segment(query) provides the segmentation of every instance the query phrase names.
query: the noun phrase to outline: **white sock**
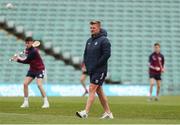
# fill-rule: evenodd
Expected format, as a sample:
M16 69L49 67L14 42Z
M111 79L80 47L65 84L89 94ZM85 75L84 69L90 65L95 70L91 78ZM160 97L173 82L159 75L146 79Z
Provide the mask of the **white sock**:
M47 102L48 102L48 101L47 97L42 98L44 99L44 103Z
M24 97L24 102L28 102L28 97Z
M111 112L106 112L107 114L111 114Z
M150 95L148 96L151 98L154 96Z

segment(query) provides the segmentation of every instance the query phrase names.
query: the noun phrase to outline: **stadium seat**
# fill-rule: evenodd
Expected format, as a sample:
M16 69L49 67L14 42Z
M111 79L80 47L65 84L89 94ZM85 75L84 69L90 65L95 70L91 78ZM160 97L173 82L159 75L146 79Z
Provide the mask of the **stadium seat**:
M33 0L29 1L19 0L11 1L16 7L16 9L8 9L3 6L0 6L0 23L5 21L5 19L13 22L17 27L18 32L29 31L26 35L32 35L39 39L43 39L45 48L53 48L56 53L62 52L65 58L76 57L72 59L77 62L76 56L77 57L81 58L83 54L84 48L86 41L90 36L89 29L89 20L98 19L102 21L102 25L108 32L108 37L110 40L112 47L112 52L109 64L109 71L111 79L116 81L117 80L123 82L129 82L132 84L148 84L148 58L153 49L153 44L158 41L160 42L162 50L166 60L167 71L163 75L163 82L166 84L179 84L180 76L179 64L180 50L180 34L179 36L180 20L180 5L178 0L147 0L134 1L130 0L115 0L111 1L107 0L99 1L80 0L76 1L66 0ZM50 57L44 54L43 57L47 66L49 76L49 81L54 82L71 83L73 78L76 81L72 83L79 83L79 79L81 72L67 66L61 62L57 61ZM6 61L13 52L24 47L20 42L15 42L16 40L5 33L0 31L0 42L1 46L0 50L0 54L5 53L0 64L3 72L0 73L1 78L0 80L7 80L6 76L9 69L6 69ZM17 71L17 64L8 62L10 67ZM16 78L15 82L20 82L21 78ZM18 69L23 71L24 66L18 68ZM0 1L0 5L4 5L4 1ZM18 72L13 72L15 76ZM12 82L14 80L8 80ZM22 74L20 74L22 79Z

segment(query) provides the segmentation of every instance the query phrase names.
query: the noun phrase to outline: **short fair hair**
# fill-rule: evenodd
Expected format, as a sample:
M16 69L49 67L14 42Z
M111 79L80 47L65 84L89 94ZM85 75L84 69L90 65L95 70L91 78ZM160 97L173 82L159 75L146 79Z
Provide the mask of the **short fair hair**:
M90 25L94 25L95 24L99 25L99 28L101 26L101 22L97 20L94 20L90 22Z

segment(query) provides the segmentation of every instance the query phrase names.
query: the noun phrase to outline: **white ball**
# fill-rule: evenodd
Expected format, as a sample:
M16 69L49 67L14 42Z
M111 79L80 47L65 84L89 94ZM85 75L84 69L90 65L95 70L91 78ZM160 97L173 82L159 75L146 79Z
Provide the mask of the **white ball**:
M13 9L14 7L15 6L11 3L7 3L6 6L7 9Z

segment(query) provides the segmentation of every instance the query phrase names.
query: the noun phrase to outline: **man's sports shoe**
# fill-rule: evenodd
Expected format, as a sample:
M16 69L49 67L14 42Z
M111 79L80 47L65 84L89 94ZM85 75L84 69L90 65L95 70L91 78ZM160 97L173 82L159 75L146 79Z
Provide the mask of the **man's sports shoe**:
M153 97L151 96L149 96L147 100L149 102L153 101Z
M77 116L81 118L87 118L88 116L88 115L84 109L83 111L77 112L76 113Z
M43 106L41 107L44 108L49 108L49 102L44 102Z
M154 100L157 101L159 101L159 97L157 95Z
M28 108L29 106L29 102L28 101L24 101L22 105L19 107L24 108Z
M100 119L113 119L114 118L112 113L109 113L105 112Z

